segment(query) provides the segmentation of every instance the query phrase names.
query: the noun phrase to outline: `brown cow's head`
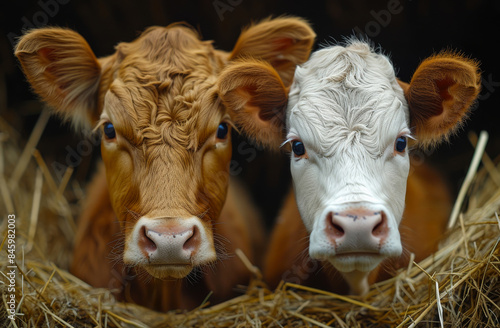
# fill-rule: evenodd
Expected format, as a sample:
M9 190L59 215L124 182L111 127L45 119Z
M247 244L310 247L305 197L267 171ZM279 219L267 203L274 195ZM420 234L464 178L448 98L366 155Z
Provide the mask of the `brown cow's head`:
M211 42L201 41L197 33L190 28L177 24L166 27L151 27L132 43L120 43L113 55L97 59L86 41L78 34L68 29L46 28L31 31L20 39L15 52L29 81L35 90L56 112L72 122L78 128L95 126L102 134L101 148L112 204L125 236L123 261L127 264L142 267L154 277L184 277L196 266L212 262L216 257L213 235L213 225L220 213L226 197L231 149L230 131L232 123L232 112L221 103L218 94L218 76L224 66L235 59L243 57L252 57L271 63L285 83L290 84L297 64L305 61L309 55L315 35L305 21L294 18L269 19L250 27L242 33L233 51L226 53L214 49Z

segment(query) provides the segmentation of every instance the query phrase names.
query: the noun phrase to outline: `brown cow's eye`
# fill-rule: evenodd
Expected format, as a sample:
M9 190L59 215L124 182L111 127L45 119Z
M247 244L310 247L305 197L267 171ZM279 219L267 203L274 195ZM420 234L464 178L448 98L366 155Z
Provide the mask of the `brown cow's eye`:
M116 136L115 128L111 122L108 122L104 124L104 133L106 138L109 139L114 139Z
M217 138L220 139L224 139L227 137L229 130L228 124L224 122L221 122L218 127L217 134Z

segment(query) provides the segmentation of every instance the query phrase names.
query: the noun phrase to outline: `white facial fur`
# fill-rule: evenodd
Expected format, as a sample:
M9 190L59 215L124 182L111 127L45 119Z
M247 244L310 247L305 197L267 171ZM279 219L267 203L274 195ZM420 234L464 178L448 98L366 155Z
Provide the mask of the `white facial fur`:
M300 158L291 153L291 170L298 207L305 225L310 234L310 257L330 261L340 272L368 272L374 269L384 258L398 256L402 251L398 227L403 214L409 165L408 149L403 152L395 151L395 141L400 136L410 137L408 107L402 90L397 82L392 65L385 56L374 52L366 43L354 39L346 47L332 46L315 52L307 63L297 68L290 92L287 113L288 141L301 140L305 146L306 154ZM360 209L384 212L387 221L388 235L379 245L379 254L345 256L341 247L332 242L325 232L328 213ZM356 253L356 245L349 245L349 252ZM366 250L360 249L360 254Z

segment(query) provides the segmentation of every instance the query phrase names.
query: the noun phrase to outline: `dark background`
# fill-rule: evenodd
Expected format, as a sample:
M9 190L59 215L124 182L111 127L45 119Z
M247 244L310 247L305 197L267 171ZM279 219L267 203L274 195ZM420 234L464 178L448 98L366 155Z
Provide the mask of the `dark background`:
M314 1L267 0L263 1L237 0L161 1L145 0L140 1L122 0L98 1L94 0L3 1L0 14L1 27L0 50L0 115L26 140L42 108L23 77L12 51L14 39L26 28L54 25L72 28L85 37L98 57L111 54L119 41L131 41L145 28L152 25L167 25L173 22L184 21L197 28L205 39L214 40L215 47L230 51L243 27L261 18L286 14L300 16L310 21L317 34L316 49L327 42L341 41L355 31L363 31L390 56L401 80L409 80L414 70L422 59L442 49L456 49L480 61L483 78L483 88L478 103L464 129L448 143L433 151L426 160L440 169L449 181L451 189L456 193L465 175L473 150L467 136L469 132L489 131L491 137L486 151L494 159L500 153L499 110L500 88L499 53L500 1L487 0L405 1L386 0ZM241 176L246 183L269 223L273 220L290 180L286 155L258 151L255 157L247 151L253 148L242 139L234 141L234 157ZM46 160L64 163L68 155L68 148L76 149L79 139L67 125L62 125L59 119L51 118L38 146ZM99 147L95 147L93 155L84 156L73 177L83 182L89 179L99 153Z

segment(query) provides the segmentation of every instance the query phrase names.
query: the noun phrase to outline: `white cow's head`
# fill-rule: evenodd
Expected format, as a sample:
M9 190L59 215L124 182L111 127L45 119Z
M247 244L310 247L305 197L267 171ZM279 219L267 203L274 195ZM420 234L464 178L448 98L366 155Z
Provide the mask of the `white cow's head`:
M453 53L441 53L422 62L408 85L396 79L393 67L387 57L374 51L368 44L355 40L345 46L331 46L315 52L307 62L296 70L293 86L287 91L270 65L253 61L240 62L226 69L226 75L232 78L221 84L226 91L224 99L240 109L246 120L238 122L248 134L264 144L274 147L280 142L291 145L291 170L298 207L304 223L310 234L310 257L330 262L346 279L353 293L363 293L367 287L367 275L385 259L402 255L402 246L398 229L405 205L406 183L410 166L408 143L429 147L445 139L460 125L478 94L480 85L477 63ZM256 80L238 74L244 66L253 66ZM275 100L263 104L261 98Z

